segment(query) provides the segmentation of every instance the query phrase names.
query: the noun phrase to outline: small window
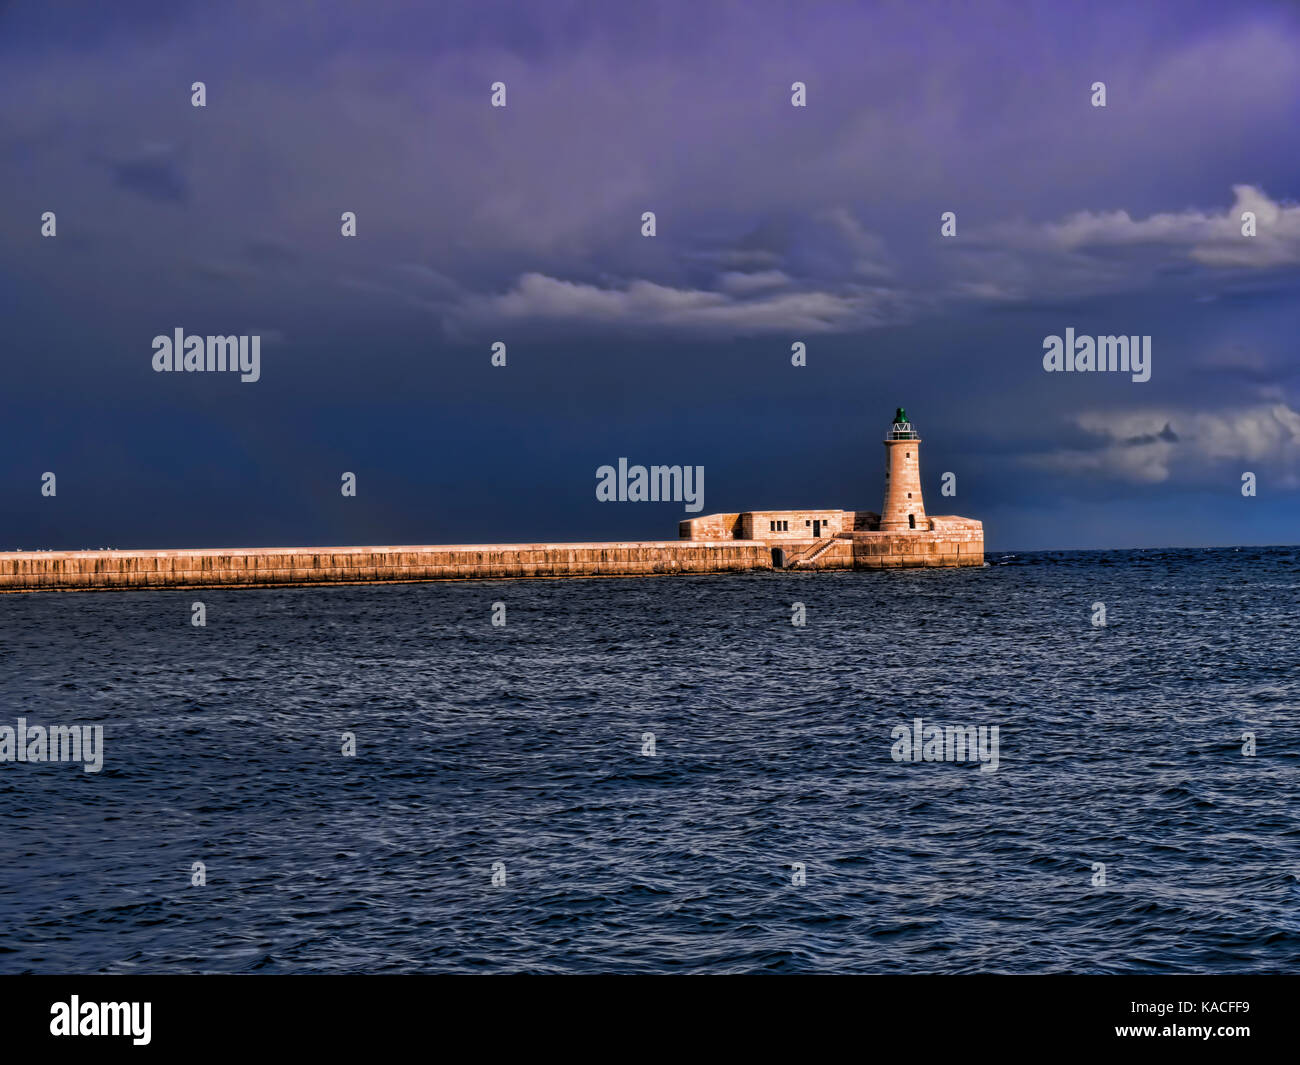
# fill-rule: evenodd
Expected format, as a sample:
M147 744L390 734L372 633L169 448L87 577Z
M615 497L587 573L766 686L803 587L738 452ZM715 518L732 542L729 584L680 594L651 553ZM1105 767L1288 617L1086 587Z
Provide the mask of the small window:
M909 451L906 453L906 457L910 459L911 456Z
M912 497L912 493L909 492L907 495L907 496L910 500Z

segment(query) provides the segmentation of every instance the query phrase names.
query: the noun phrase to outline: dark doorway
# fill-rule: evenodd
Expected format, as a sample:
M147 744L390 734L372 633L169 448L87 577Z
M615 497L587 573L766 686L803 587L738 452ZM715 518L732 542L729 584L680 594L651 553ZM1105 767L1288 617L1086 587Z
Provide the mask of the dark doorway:
M914 514L909 514L909 528L914 529L916 528L916 522Z
M781 548L772 548L772 563L775 568L784 569L786 564L786 557L785 550Z
M813 519L812 525L813 529L814 537L820 537L821 534L822 520L817 519Z

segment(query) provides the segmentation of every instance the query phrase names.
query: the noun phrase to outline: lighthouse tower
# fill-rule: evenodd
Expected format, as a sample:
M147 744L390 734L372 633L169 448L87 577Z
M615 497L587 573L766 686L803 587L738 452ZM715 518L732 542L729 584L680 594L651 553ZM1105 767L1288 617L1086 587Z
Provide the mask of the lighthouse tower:
M919 447L921 439L910 422L904 409L899 407L884 441L887 459L884 503L882 507L879 528L881 532L901 532L930 530L924 507L919 472Z

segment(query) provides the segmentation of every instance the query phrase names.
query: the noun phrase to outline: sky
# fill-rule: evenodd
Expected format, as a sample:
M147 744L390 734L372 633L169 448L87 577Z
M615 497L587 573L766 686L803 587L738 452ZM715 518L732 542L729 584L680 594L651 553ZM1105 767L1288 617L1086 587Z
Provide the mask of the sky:
M919 429L927 511L982 519L988 551L1296 543L1300 538L1300 151L1300 5L1262 2L1049 3L499 2L0 2L0 550L675 539L683 503L598 501L597 468L619 462L704 467L704 513L787 508L880 509L886 428L901 404ZM261 336L260 375L155 372L153 337L185 333ZM1077 334L1150 336L1151 375L1045 372L1044 339ZM356 213L356 237L342 236L342 212Z

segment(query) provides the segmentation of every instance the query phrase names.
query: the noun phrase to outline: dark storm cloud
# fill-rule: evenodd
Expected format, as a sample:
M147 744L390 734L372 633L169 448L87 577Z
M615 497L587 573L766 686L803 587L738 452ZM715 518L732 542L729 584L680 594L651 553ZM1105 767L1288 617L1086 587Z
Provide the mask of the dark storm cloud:
M268 267L287 267L297 265L301 260L300 255L292 248L284 244L269 239L251 241L245 245L244 252L247 259L256 265Z
M1167 421L1165 426L1157 433L1128 437L1122 441L1123 446L1130 447L1140 446L1158 442L1177 443L1179 438Z
M166 151L148 153L129 159L110 161L106 164L118 186L148 199L162 202L181 203L189 200L189 183L175 161Z

